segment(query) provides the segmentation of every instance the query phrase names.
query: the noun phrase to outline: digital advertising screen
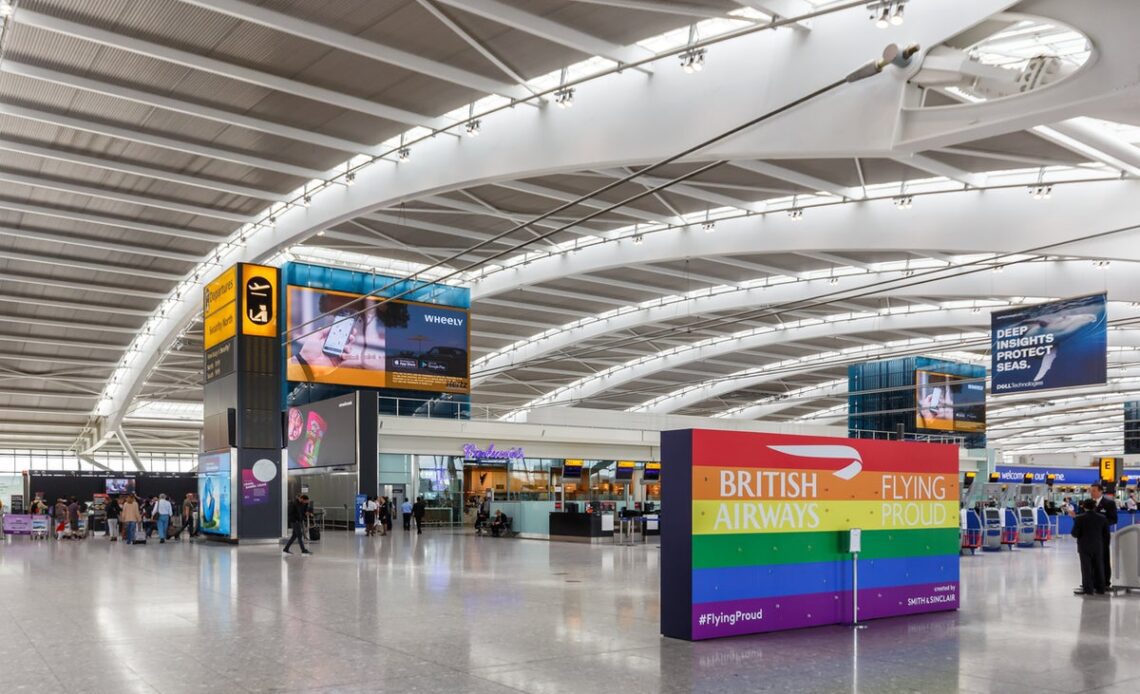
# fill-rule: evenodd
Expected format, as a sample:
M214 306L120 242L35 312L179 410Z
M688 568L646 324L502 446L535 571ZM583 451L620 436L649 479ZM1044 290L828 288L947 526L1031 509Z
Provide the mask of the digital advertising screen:
M287 373L288 380L376 388L393 388L444 393L466 394L470 393L469 336L469 313L466 309L369 297L363 299L357 294L289 285L287 295L289 338Z
M993 313L991 319L991 391L994 395L1107 383L1107 295L1099 294L1074 298Z
M919 370L916 373L916 427L920 429L970 433L984 432L986 428L985 384L983 380L948 374Z
M302 469L335 466L354 466L356 462L357 418L355 393L302 406L290 407L286 415L288 469Z
M225 452L199 456L198 494L199 498L200 528L202 532L227 537L231 537L232 523L231 452Z
M111 478L105 480L105 493L109 495L135 494L135 480L132 478Z

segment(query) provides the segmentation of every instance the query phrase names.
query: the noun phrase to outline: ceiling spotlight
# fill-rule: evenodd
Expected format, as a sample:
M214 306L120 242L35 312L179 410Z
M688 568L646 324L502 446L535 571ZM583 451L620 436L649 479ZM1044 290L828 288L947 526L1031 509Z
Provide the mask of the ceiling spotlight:
M555 104L560 108L567 109L572 107L573 105L575 93L575 89L571 87L560 89L554 93Z
M643 243L643 239L642 235L638 234L633 237L633 243L636 245L640 245Z
M831 277L829 280L829 284L832 285L837 285L839 281L839 277Z
M268 222L270 226L274 226L276 223L276 216L272 215L271 214L268 218Z
M409 160L411 155L411 150L405 147L398 150L398 159L405 162Z
M468 137L476 137L480 134L481 126L481 121L477 119L466 122L465 128Z
M909 195L901 195L893 198L893 204L898 209L909 209L912 207L913 197Z
M706 49L700 48L687 50L679 55L682 68L685 72L691 74L696 72L700 72L703 68L706 54Z
M711 233L715 231L716 225L716 221L706 221L702 224L702 228L705 233Z
M1001 265L995 265L993 268L993 272L998 273L1003 272L1005 266Z
M1110 260L1098 260L1093 262L1094 266L1100 269L1107 269L1110 265Z
M906 0L878 0L867 5L870 20L874 21L877 27L881 29L885 29L891 26L899 26L903 24L904 20L904 7Z
M788 210L788 216L794 221L798 221L802 220L803 214L803 209L799 207L793 207Z
M347 185L352 185L356 180L356 173L351 171L346 174L345 180Z
M308 194L303 197L303 205L306 209L307 208L311 206L311 198Z
M1049 199L1051 196L1053 186L1050 184L1038 184L1027 187L1027 192L1036 200Z

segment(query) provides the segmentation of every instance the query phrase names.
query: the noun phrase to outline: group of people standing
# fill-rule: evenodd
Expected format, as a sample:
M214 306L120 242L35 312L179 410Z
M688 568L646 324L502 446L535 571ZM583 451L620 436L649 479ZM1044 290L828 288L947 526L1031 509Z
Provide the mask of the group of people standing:
M395 512L395 503L387 497L368 496L363 506L364 523L367 536L375 536L377 532L377 526L379 526L379 535L388 535L392 528L392 518Z
M121 538L128 544L134 544L141 530L148 540L153 533L157 533L160 543L165 543L167 538L180 540L184 530L191 537L198 536L198 525L196 521L197 506L192 495L187 495L181 506L180 513L181 524L177 526L175 533L170 535L171 522L174 515L174 506L165 494L140 501L134 494L127 494L120 497L109 497L104 508L107 524L107 534L112 542Z

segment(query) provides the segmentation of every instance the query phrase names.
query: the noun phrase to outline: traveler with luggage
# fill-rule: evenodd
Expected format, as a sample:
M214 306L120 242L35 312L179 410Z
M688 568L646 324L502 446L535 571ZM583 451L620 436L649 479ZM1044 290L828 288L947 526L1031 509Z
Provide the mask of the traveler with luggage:
M171 503L167 498L165 494L160 494L158 499L153 508L152 512L152 516L157 522L157 530L160 543L165 543L169 528L170 520L173 513L173 508Z
M120 520L125 527L125 540L128 545L134 545L138 526L142 521L142 516L140 508L136 498L132 495L128 493L120 511Z
M312 554L305 546L304 536L305 530L305 523L311 514L308 495L300 494L288 506L288 521L292 530L292 535L282 551L286 554L291 554L290 549L294 542L299 542L302 555L308 555Z

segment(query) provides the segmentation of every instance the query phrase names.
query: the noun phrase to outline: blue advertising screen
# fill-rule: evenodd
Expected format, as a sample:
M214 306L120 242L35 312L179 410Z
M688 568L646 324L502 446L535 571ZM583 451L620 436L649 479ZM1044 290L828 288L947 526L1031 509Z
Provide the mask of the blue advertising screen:
M991 394L1002 394L1034 391L1105 383L1107 375L1107 324L1106 295L1099 294L992 313Z
M202 532L229 537L231 533L231 499L232 495L231 482L231 454L227 452L199 456L198 494L199 500L200 528Z

